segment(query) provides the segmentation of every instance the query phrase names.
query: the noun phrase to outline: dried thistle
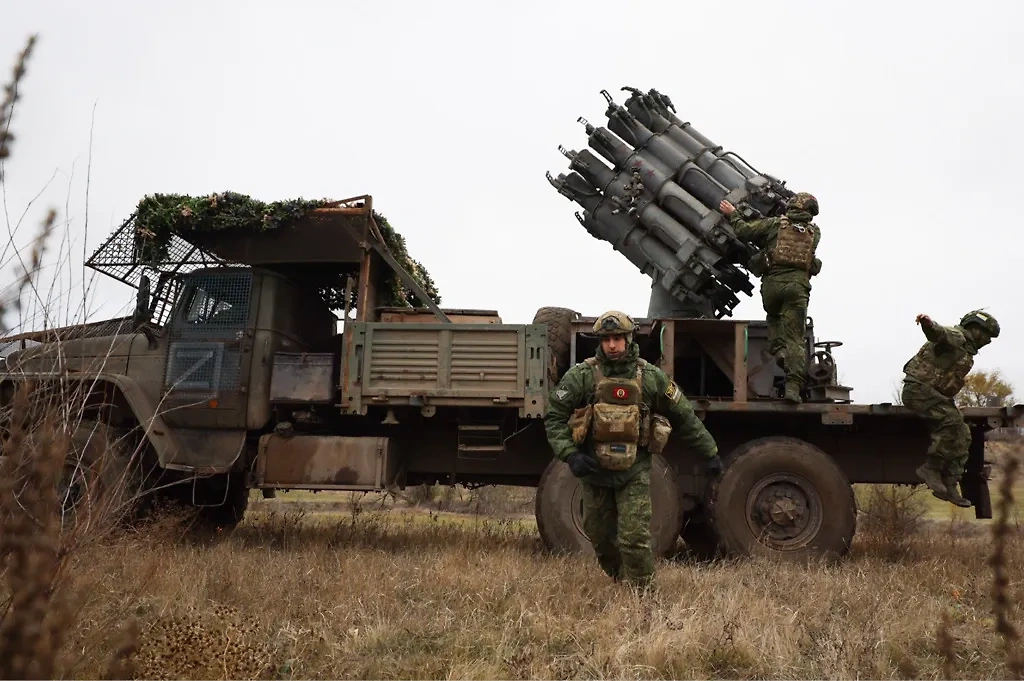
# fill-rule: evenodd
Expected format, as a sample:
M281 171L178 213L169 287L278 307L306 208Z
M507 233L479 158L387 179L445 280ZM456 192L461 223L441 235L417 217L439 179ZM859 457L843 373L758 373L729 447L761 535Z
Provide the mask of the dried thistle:
M1007 665L1016 678L1024 678L1024 661L1016 645L1019 638L1019 633L1011 621L1009 615L1012 605L1009 592L1009 578L1007 573L1006 548L1007 539L1011 531L1009 520L1014 505L1013 486L1020 464L1018 452L1007 455L1000 488L1000 499L997 516L993 526L993 551L987 563L993 568L993 582L992 593L996 632L1002 637L1004 642Z
M24 382L16 392L11 415L11 434L2 451L8 465L0 485L0 556L6 567L5 577L10 595L10 601L0 624L0 678L53 678L54 662L73 619L73 607L64 590L55 588L54 580L62 560L60 548L60 506L57 491L69 444L53 410L48 413L38 428L32 428L34 414L30 399L31 386Z
M10 144L14 138L10 130L10 126L15 105L20 98L18 90L20 83L26 72L26 65L36 43L38 36L34 34L28 38L26 46L18 56L13 71L11 80L4 87L4 98L0 108L0 161L10 156ZM0 181L3 181L3 164L0 162Z
M956 662L956 656L954 647L955 641L952 631L952 623L951 618L948 612L943 612L941 622L937 632L937 646L943 658L943 678L948 679L954 678Z

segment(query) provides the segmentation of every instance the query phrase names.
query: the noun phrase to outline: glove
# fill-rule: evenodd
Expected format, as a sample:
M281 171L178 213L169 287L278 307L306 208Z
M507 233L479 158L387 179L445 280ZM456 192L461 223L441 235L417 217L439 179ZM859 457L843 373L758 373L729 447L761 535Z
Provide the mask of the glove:
M705 461L705 470L708 476L715 477L721 474L723 467L720 456L716 454L715 456Z
M568 457L567 462L573 475L579 478L594 472L597 470L597 461L591 455L577 451L572 454Z

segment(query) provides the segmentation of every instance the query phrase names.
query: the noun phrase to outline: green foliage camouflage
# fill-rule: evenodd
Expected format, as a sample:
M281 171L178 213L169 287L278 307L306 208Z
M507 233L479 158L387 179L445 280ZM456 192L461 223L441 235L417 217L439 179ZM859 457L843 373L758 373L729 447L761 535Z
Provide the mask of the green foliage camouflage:
M135 209L136 253L138 260L157 267L166 260L171 237L176 235L187 241L196 233L216 231L234 231L242 233L256 233L279 228L304 217L311 211L334 203L326 199L317 200L295 199L266 203L238 193L229 191L199 197L177 194L155 194L144 196ZM423 265L409 256L405 240L379 212L373 210L373 217L391 254L413 277L435 304L440 304L441 299L434 282ZM390 270L385 279L384 305L403 307L422 307L426 304ZM319 287L321 295L333 309L344 308L346 275L340 272L333 280Z

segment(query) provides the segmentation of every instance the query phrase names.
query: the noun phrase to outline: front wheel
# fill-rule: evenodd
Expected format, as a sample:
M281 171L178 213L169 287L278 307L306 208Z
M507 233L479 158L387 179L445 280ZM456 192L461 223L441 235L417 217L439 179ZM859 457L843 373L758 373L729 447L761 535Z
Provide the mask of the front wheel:
M535 515L540 535L546 546L554 552L575 553L593 556L593 549L584 530L582 507L582 484L572 473L567 464L557 459L552 459L543 474L537 488L535 507ZM683 525L682 509L676 483L676 473L661 454L652 456L650 492L652 505L651 538L652 551L655 557L668 557L672 552Z
M791 437L773 436L753 440L738 447L727 459L723 474L713 487L710 506L713 524L727 552L740 555L769 555L798 560L821 558L827 560L840 558L848 553L856 528L856 505L851 485L838 465L820 449L804 441Z

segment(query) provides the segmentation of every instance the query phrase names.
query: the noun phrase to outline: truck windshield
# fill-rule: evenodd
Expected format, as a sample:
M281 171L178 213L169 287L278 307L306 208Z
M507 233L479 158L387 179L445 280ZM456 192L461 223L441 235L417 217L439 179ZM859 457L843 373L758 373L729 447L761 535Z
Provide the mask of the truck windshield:
M190 283L191 292L183 320L186 325L219 326L243 326L248 316L249 300L249 273L216 275L202 275L194 277Z

